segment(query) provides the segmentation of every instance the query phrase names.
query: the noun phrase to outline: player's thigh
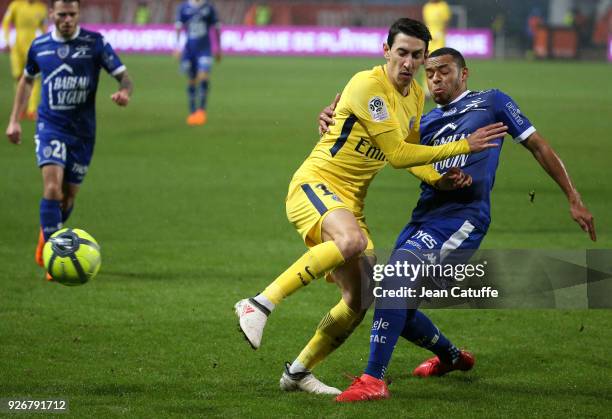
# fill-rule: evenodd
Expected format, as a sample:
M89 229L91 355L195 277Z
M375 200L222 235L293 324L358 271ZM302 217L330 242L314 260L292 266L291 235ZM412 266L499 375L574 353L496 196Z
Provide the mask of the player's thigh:
M461 218L437 218L418 223L411 223L407 225L398 238L395 248L409 251L416 255L426 263L442 262L446 260L461 263L467 261L483 240L486 233L472 224L469 220Z
M298 232L302 237L306 245L310 247L322 243L324 240L322 236L322 225L326 218L337 212L337 210L342 210L353 217L353 222L356 223L355 218L352 214L349 207L336 196L327 184L317 180L311 181L294 181L290 184L286 202L286 212L288 220L292 223Z

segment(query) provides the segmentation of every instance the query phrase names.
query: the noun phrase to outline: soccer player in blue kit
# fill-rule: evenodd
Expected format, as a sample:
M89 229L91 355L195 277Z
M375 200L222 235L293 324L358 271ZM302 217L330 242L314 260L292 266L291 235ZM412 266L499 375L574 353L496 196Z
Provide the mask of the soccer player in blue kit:
M186 121L188 125L204 125L208 119L206 111L209 86L209 76L212 65L212 51L210 33L211 27L215 27L217 50L214 57L217 62L221 61L220 44L220 26L215 7L206 0L187 0L178 6L176 17L177 43L178 44L182 30L185 29L187 38L185 45L182 51L178 48L175 54L181 61L181 67L189 79L187 93L188 91L190 113Z
M87 172L92 158L95 142L96 121L95 116L95 102L100 70L104 69L119 82L119 90L111 95L111 100L119 106L128 106L133 86L125 67L110 45L105 41L101 34L80 28L79 23L80 0L55 0L51 2L50 17L55 25L54 32L37 37L30 47L24 73L17 88L13 107L6 133L10 142L20 145L22 132L19 120L19 116L26 106L30 95L35 77L40 77L42 82L42 99L39 107L35 138L37 163L41 170L43 181L43 197L40 203L40 217L41 231L35 257L37 263L42 266L42 249L47 239L63 225L72 212L76 195Z
M568 199L571 216L595 242L596 236L593 217L582 201L560 159L545 139L541 136L512 99L499 90L471 91L467 89L468 72L463 55L452 48L441 48L430 54L425 64L428 87L438 107L421 119L421 145L438 145L465 138L479 127L499 120L508 126L508 133L531 152L536 160L560 187ZM411 264L422 264L423 252L434 250L437 263L457 251L465 264L471 253L478 248L486 233L490 222L490 194L494 181L503 139L499 138L497 147L473 154L454 157L434 164L434 169L440 174L459 168L457 180L463 188L450 191L441 191L430 186L431 179L421 185L422 192L410 222L399 235L389 264L393 265L397 261L406 261ZM370 339L370 354L365 373L354 381L335 401L344 402L384 399L390 396L383 378L399 336L433 352L435 356L419 365L413 372L416 377L440 376L454 370L470 370L474 364L474 357L469 352L459 350L439 330L427 316L413 305L402 309L376 306Z

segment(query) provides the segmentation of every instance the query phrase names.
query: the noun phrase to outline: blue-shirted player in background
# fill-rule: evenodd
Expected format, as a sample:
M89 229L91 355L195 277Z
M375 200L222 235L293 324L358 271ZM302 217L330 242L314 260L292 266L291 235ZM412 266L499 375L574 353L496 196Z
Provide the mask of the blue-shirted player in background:
M128 104L132 90L132 83L122 62L101 34L80 28L78 24L80 5L79 0L56 0L51 3L50 16L55 25L54 31L36 38L30 48L24 73L18 85L12 111L6 133L10 142L20 145L22 132L18 117L26 107L35 77L40 77L42 82L42 99L38 111L35 140L37 163L41 169L43 181L43 197L40 203L40 217L41 231L35 257L38 264L42 266L42 249L49 236L60 229L71 213L77 193L90 165L94 149L96 124L95 113L95 102L100 70L104 69L119 81L119 89L110 98L120 107Z
M531 152L536 160L561 188L567 197L571 216L594 242L596 237L593 217L582 201L561 160L548 143L537 131L511 98L499 90L467 91L468 70L463 55L451 48L443 48L431 53L425 64L428 86L438 107L421 119L421 144L436 145L465 138L479 127L499 121L508 126L508 133ZM460 189L442 192L424 181L421 186L422 192L410 222L398 237L390 264L400 261L415 264L422 263L423 252L433 251L438 263L457 250L464 250L453 263L465 263L470 254L478 248L486 233L490 222L490 192L493 186L503 139L499 138L497 147L470 155L459 156L433 164L440 174L455 170L456 182ZM474 358L469 352L459 350L439 330L424 313L410 306L407 310L376 306L370 340L370 355L365 373L354 381L336 400L342 402L382 399L389 397L388 387L383 379L399 336L433 352L435 356L419 365L413 372L416 377L440 376L454 370L470 370L474 364ZM324 130L327 120L321 114L320 121ZM330 117L329 107L326 111Z
M190 114L187 118L187 125L202 125L206 123L207 119L206 109L209 86L209 76L212 65L211 28L213 27L216 38L217 50L214 57L217 62L221 61L220 42L220 25L215 7L206 0L188 0L179 5L176 14L177 44L184 28L186 35L186 42L183 50L177 49L175 54L181 61L181 66L189 80L187 89L189 101Z

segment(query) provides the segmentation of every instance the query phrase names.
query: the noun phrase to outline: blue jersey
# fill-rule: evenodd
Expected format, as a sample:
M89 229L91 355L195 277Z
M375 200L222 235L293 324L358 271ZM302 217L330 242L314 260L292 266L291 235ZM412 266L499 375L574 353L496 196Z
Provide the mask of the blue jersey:
M38 37L33 42L28 53L25 75L31 77L40 75L42 82L42 99L38 111L37 134L42 135L50 133L60 133L71 142L80 140L93 141L95 137L95 101L100 71L102 67L113 76L125 71L125 68L109 44L105 42L101 34L78 28L71 40L65 40L57 36L55 32Z
M176 24L177 28L185 28L187 37L185 48L185 53L194 55L211 54L210 28L218 23L217 13L213 5L206 1L197 7L187 0L178 6L176 20Z
M497 122L502 122L508 126L508 132L518 143L526 139L536 130L521 112L518 106L509 96L498 90L488 90L473 92L467 91L450 104L433 110L422 118L420 127L421 143L427 145L438 145L460 140L467 137L481 127ZM456 156L434 164L435 169L442 174L452 167L459 167L474 178L471 187L453 191L440 191L425 183L421 184L421 196L413 212L411 222L423 222L433 218L454 217L465 219L486 232L490 221L490 192L493 187L503 140L494 140L500 147L486 149L479 153Z

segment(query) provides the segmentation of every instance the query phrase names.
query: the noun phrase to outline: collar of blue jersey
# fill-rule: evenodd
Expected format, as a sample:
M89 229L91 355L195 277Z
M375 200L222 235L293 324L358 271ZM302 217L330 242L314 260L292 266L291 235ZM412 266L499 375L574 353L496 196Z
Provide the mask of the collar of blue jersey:
M462 99L472 91L469 90L467 90L464 92L451 102L445 105L439 105L438 103L437 107L440 108L449 106L461 100Z
M57 29L54 29L51 34L53 40L57 42L67 42L76 39L80 34L80 26L77 26L75 32L72 37L68 39L61 37L57 31Z

